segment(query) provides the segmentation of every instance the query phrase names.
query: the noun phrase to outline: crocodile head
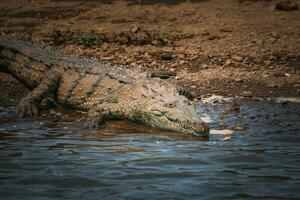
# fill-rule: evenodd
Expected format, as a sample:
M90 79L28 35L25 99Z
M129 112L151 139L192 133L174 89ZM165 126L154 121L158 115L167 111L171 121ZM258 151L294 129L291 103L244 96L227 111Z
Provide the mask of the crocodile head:
M184 96L180 95L177 89L173 86L165 82L161 81L155 81L149 80L135 86L139 87L139 90L141 97L137 99L138 106L134 106L131 112L131 119L135 121L139 121L144 124L154 127L179 132L201 136L208 135L209 128L199 117L196 111L194 103ZM135 92L138 92L136 89Z

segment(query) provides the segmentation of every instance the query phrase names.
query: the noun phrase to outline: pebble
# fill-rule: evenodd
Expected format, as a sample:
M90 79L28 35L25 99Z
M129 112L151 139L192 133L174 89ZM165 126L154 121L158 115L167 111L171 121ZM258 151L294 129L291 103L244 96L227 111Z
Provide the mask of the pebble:
M226 66L228 66L232 64L232 62L229 58L225 63Z
M234 78L234 81L239 83L243 82L243 79L241 78Z
M222 140L221 138L221 141L228 141L232 138L228 136L226 138L225 136Z
M253 96L251 92L249 91L244 91L243 93L242 91L242 96L245 97L252 97Z
M208 40L211 40L220 39L220 37L216 35L209 35L208 38Z
M271 37L272 36L277 39L280 37L278 33L279 32L274 31L271 33Z
M220 28L219 31L222 32L230 33L234 31L232 29L227 27L222 27L224 28Z
M228 129L220 130L211 129L210 132L210 134L227 135L234 133L233 132L233 131Z
M169 52L165 52L160 54L160 58L163 60L171 60L173 55L173 54Z
M276 72L272 75L274 75L274 77L288 77L289 75L289 74L281 72Z
M267 61L264 61L264 64L268 66L272 64L273 63L269 60L265 60Z
M234 127L233 130L238 131L242 131L246 130L246 127L240 126L236 126L238 127Z
M140 27L136 25L135 24L131 30L133 33L137 33L140 29Z
M297 3L291 0L285 0L278 2L275 7L275 9L285 11L290 11L299 10L299 7Z
M243 61L243 57L236 55L235 54L232 58L236 61L241 62Z
M207 36L211 34L206 30L201 33L202 36Z

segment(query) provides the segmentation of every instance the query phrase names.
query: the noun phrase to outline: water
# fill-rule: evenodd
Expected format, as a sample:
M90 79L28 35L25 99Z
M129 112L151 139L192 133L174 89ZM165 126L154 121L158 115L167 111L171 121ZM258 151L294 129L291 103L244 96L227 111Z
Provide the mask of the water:
M150 129L143 126L121 121L108 123L101 130L93 131L84 128L84 119L82 114L60 110L55 110L32 120L15 120L11 112L4 111L0 112L0 199L7 199L147 199L282 199L300 199L300 103L276 103L271 101L237 100L220 99L198 104L202 119L209 121L212 129L222 130L227 129L232 130L236 127L243 127L244 131L224 131L228 135L213 134L208 138L202 138L187 136Z

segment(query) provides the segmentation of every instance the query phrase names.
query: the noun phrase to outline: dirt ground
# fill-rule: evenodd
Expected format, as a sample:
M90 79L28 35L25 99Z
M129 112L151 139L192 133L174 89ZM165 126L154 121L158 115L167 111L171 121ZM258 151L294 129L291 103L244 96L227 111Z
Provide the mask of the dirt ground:
M300 11L279 11L274 8L278 1L268 0L198 0L194 1L148 0L121 1L101 0L0 0L0 32L18 37L26 37L31 36L35 42L46 47L54 47L65 53L95 58L101 61L137 67L146 67L173 71L177 73L176 81L192 90L198 97L219 94L227 96L264 97L283 96L300 97ZM0 91L10 90L0 98L13 98L9 94L18 93L21 97L26 91L7 75L0 73ZM294 1L300 5L300 1Z

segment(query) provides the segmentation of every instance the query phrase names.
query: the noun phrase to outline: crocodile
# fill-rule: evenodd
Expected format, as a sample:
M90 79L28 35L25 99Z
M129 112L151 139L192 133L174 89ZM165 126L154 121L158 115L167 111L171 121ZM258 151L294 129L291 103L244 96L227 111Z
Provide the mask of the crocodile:
M29 94L21 99L16 109L16 113L18 117L30 117L38 115L39 111L39 106L44 98L51 97L61 106L86 111L88 116L87 118L91 127L96 128L100 127L106 120L113 120L124 119L156 128L194 135L208 136L209 126L201 120L196 112L195 103L189 99L186 90L181 90L167 79L169 73L165 73L162 77L154 73L150 74L148 69L126 66L121 66L102 63L93 59L81 58L74 55L68 55L61 53L57 50L43 48L32 42L14 38L7 36L0 36L0 70L9 73L31 90Z

